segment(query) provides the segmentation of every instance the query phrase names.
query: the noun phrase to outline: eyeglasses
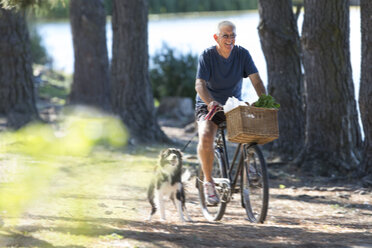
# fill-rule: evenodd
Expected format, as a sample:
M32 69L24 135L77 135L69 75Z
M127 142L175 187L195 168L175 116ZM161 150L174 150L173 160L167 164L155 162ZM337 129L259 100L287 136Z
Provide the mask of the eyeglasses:
M234 39L236 38L236 34L233 34L229 35L225 34L220 36L224 39L229 39L227 38Z

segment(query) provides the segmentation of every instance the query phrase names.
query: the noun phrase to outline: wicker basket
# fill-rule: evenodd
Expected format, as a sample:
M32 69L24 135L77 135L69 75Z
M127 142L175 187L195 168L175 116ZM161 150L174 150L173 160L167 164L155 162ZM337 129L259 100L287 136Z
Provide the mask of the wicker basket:
M279 132L277 116L277 109L260 108L256 107L246 106L239 106L224 114L226 115L227 125L228 140L232 142L241 143L250 143L254 142L260 144L264 144L273 141L279 137Z

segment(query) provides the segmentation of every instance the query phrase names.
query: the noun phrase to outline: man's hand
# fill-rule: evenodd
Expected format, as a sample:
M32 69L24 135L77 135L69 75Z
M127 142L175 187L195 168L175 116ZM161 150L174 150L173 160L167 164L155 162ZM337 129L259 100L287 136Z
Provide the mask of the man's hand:
M219 102L215 101L211 101L208 105L207 107L208 111L212 110L214 106L218 106L221 107L221 104Z

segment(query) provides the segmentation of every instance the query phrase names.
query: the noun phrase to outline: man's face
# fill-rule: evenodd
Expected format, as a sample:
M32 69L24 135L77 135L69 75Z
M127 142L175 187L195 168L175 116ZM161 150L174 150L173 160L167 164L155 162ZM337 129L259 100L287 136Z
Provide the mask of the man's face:
M235 39L236 35L235 31L232 27L228 26L223 26L220 28L220 32L219 35L215 34L214 37L219 46L222 50L224 52L231 52L231 51L233 48L235 43Z

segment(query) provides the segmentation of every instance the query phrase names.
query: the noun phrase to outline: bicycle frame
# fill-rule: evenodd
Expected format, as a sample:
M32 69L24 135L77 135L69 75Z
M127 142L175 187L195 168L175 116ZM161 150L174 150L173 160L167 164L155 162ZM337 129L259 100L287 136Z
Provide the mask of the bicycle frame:
M216 142L216 146L222 150L224 154L224 162L226 175L227 175L230 182L230 188L231 188L233 193L234 193L235 187L239 176L243 167L244 154L242 153L244 147L248 146L248 148L256 144L257 143L243 144L243 148L241 143L239 143L235 151L231 165L229 162L226 140L225 135L225 127L223 126L219 126L217 131L218 133ZM239 166L237 168L234 174L234 170L235 166ZM239 155L239 161L237 164L236 162Z

